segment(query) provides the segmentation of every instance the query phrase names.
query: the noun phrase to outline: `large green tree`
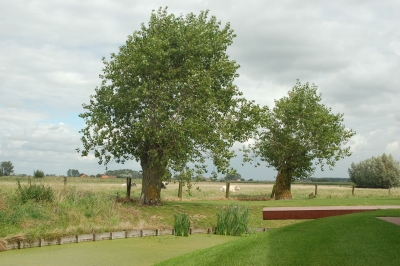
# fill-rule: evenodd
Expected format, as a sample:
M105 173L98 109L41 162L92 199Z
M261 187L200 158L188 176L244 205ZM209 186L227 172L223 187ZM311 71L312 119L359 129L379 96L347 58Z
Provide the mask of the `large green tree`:
M0 168L0 175L3 176L7 176L12 175L10 174L14 172L13 171L14 167L11 161L3 161L2 163L1 161Z
M291 191L291 184L293 180L309 177L315 170L315 165L319 165L324 171L324 165L328 165L331 169L339 159L343 158L351 155L350 148L342 146L356 133L350 129L346 129L343 123L343 114L333 114L330 109L321 103L321 94L317 94L317 86L307 83L301 84L298 80L292 90L288 92L288 96L284 97L279 100L275 100L275 106L272 110L266 109L261 123L262 129L252 148L256 156L258 156L270 166L274 167L278 171L276 179L275 194L275 199L288 199L292 198Z
M141 203L151 205L160 203L161 180L173 172L179 172L185 169L190 162L204 172L206 158L211 158L219 171L225 173L229 167L229 161L234 155L230 149L235 141L246 141L254 129L254 122L250 119L252 112L256 115L258 108L251 102L246 101L234 83L239 65L228 57L227 50L235 36L228 23L224 26L213 16L209 17L208 12L202 12L197 16L191 13L186 16L176 16L161 8L152 12L148 26L142 24L141 30L134 32L120 48L118 54L112 53L109 61L103 58L104 65L101 86L95 89L95 95L91 96L90 103L84 105L85 112L79 115L86 121L86 126L82 131L83 157L93 150L100 163L106 164L111 160L122 163L128 160L140 161L143 177Z
M381 156L375 157L362 161L357 164L352 163L350 168L348 169L350 180L358 186L362 187L383 188L388 188L400 185L400 166L399 162L394 159L391 155L382 154Z

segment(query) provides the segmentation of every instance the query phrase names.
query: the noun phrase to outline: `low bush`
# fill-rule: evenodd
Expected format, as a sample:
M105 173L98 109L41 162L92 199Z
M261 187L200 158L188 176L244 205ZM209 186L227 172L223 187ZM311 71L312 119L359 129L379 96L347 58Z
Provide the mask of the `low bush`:
M18 180L18 185L19 199L23 202L21 203L25 203L29 200L33 200L37 202L44 201L49 202L53 202L54 198L54 193L51 187L49 186L45 187L44 185L31 184L25 185L21 185Z

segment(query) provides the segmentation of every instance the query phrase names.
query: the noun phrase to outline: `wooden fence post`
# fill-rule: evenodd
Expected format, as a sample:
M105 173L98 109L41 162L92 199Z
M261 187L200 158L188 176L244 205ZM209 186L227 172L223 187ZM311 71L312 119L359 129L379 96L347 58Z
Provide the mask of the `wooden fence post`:
M317 184L315 184L315 197L317 194Z
M67 186L67 176L64 176L64 186Z
M229 198L230 184L230 182L227 182L226 185L226 198Z
M352 190L352 195L354 196L355 185L353 185Z
M178 199L179 197L182 201L182 181L179 181L178 194Z

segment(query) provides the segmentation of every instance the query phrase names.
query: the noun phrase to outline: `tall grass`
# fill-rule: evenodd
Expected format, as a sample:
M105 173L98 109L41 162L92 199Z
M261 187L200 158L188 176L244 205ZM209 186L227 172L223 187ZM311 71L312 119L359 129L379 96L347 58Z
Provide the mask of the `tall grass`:
M246 234L248 229L249 215L249 209L244 206L240 206L236 204L231 204L227 209L217 214L217 219L216 234L223 235L239 236Z
M190 222L189 218L187 214L174 214L174 235L177 236L189 236L190 228Z

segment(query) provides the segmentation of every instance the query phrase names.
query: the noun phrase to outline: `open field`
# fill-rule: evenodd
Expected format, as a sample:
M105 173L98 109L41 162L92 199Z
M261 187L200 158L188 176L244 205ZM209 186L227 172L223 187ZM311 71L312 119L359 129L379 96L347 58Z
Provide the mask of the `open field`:
M107 179L95 178L88 178L68 177L67 182L67 187L77 187L80 191L101 192L116 196L118 192L123 197L126 192L126 188L122 185L126 183L124 178ZM331 183L324 185L320 183L317 186L318 198L338 198L359 197L363 198L368 197L386 197L389 193L388 189L380 189L356 188L353 196L352 193L352 185L335 185ZM219 190L226 183L218 182L199 182L193 184L191 196L185 189L183 196L183 201L194 200L202 200L225 199L225 193ZM261 183L232 182L231 185L238 185L242 189L230 195L232 199L251 197L270 197L273 185L270 180L269 182ZM0 177L0 187L7 188L15 188L17 180L20 180L21 184L28 184L29 181L48 185L57 190L64 189L64 179L61 177L46 177L42 179L29 178ZM292 194L295 199L302 199L309 198L309 194L315 192L315 185L311 183L305 183L301 184L292 184ZM164 191L162 189L162 201L173 201L180 200L177 196L178 184L171 182ZM139 198L141 189L141 179L131 181L137 183L137 187L133 187L131 193L132 198ZM392 197L400 197L400 188L393 188L389 191Z

